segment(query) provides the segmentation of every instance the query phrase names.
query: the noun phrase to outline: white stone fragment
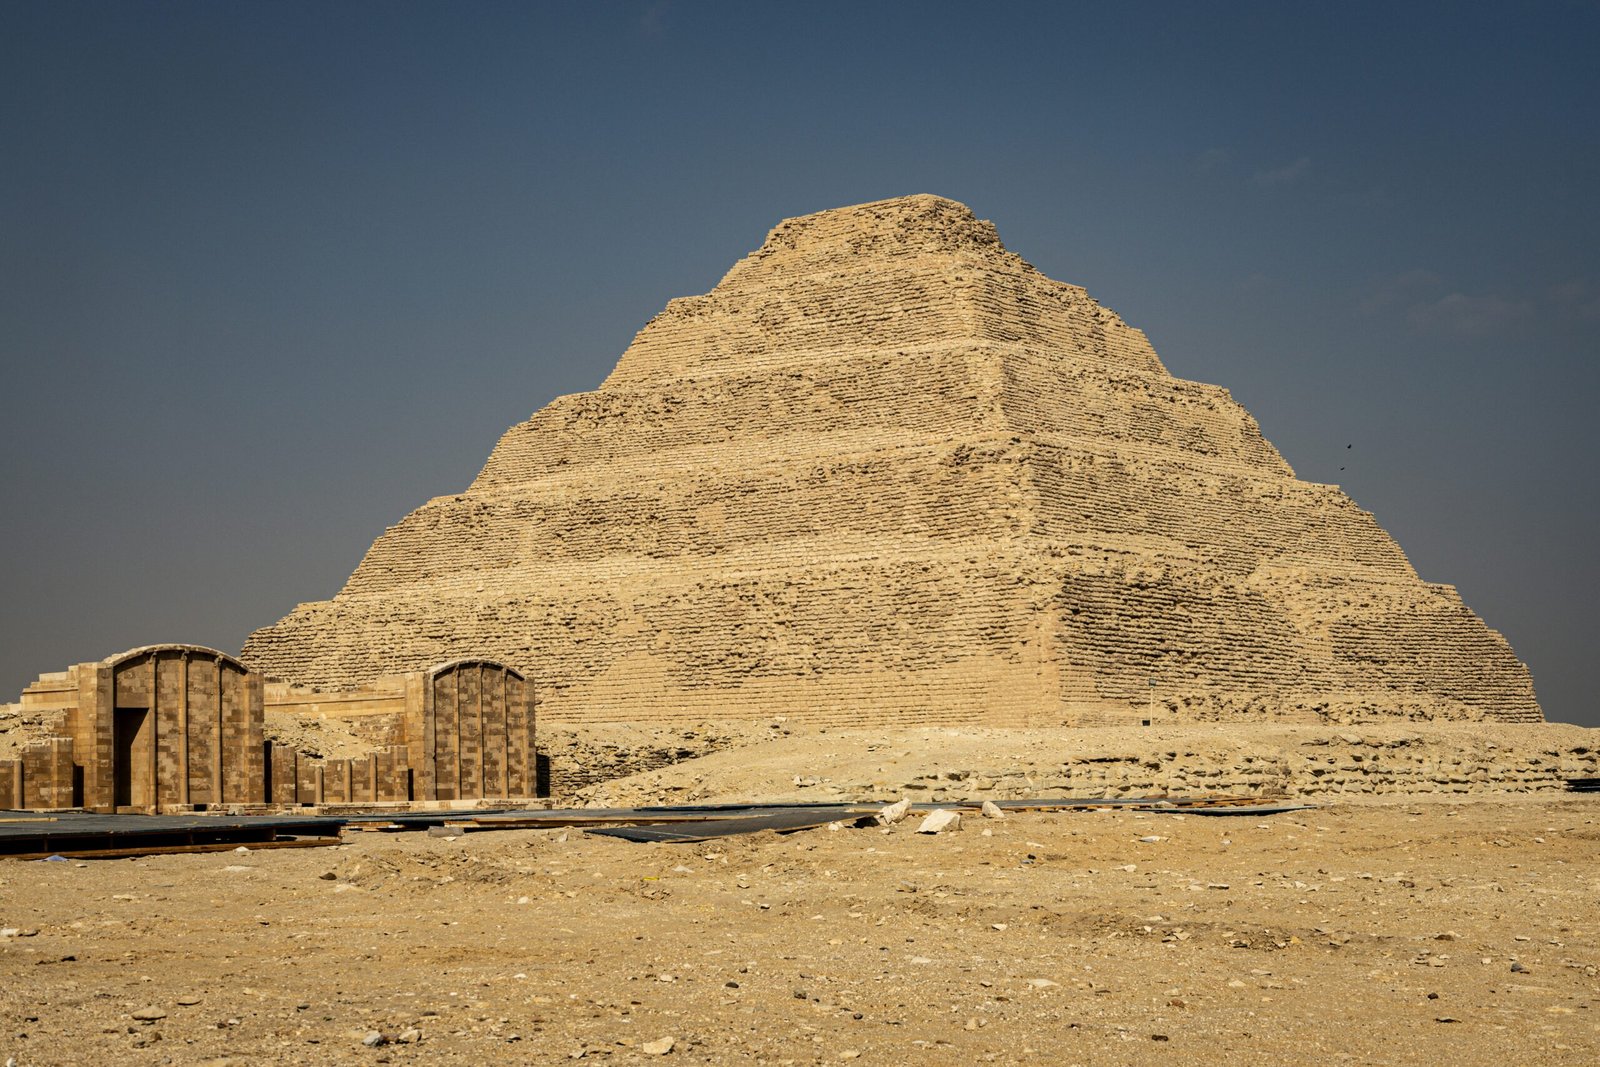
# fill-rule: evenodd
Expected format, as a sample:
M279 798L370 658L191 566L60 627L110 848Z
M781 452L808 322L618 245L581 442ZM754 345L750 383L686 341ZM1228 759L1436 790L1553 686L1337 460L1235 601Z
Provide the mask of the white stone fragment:
M909 798L902 798L901 800L886 806L877 813L876 818L881 825L888 826L897 823L905 818L911 807L911 802Z
M938 809L929 813L918 828L917 832L925 834L936 834L949 831L955 831L961 829L961 818L959 813L948 809Z

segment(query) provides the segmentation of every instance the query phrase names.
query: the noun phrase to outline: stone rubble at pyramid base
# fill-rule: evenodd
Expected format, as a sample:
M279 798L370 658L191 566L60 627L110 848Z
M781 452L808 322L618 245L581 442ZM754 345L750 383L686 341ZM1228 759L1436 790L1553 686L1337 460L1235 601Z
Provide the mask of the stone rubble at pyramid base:
M918 801L1095 797L1232 795L1302 797L1322 804L1390 794L1444 797L1517 793L1565 793L1574 780L1600 778L1600 731L1567 724L1435 723L1429 724L1371 723L1357 728L1271 724L1086 728L917 727L813 730L773 719L764 737L752 730L738 744L671 767L639 766L633 776L555 792L559 801L615 805L763 801L819 803L910 798ZM663 728L635 727L628 731L635 750L649 751L651 738L678 736ZM552 761L561 766L566 745L557 744Z

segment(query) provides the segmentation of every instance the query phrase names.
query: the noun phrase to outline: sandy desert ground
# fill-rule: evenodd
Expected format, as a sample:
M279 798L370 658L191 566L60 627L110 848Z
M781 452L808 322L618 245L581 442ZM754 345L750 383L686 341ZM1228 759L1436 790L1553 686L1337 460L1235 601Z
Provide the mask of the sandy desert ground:
M1600 795L1319 798L1317 809L1265 818L1122 812L968 817L959 833L919 836L913 826L761 835L703 844L633 844L566 829L460 835L356 833L338 848L281 849L84 862L0 861L0 1063L426 1063L541 1062L1217 1064L1591 1064L1600 1061ZM689 762L671 770L689 782L705 774Z

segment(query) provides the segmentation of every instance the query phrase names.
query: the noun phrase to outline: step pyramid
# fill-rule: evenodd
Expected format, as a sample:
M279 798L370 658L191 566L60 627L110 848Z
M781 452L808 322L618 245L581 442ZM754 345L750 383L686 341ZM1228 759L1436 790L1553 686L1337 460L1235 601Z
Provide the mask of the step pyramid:
M337 690L466 655L514 663L536 678L545 721L668 721L780 715L802 724L1090 725L1133 721L1447 719L1543 720L1527 669L1449 586L1422 582L1397 544L1338 487L1302 482L1225 389L1171 377L1143 334L1075 286L1052 281L1002 246L992 225L949 199L920 194L784 220L707 295L675 299L643 328L598 391L561 397L506 432L467 491L433 499L384 532L334 599L306 604L250 637L242 656L261 671L297 684Z

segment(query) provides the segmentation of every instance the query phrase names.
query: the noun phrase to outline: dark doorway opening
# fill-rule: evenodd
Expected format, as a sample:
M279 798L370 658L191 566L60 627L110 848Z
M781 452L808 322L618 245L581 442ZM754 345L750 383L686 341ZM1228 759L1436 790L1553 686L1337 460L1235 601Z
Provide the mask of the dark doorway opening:
M143 736L148 718L148 709L117 707L113 716L114 736L112 768L114 789L114 806L119 807L148 807L150 803L148 792L149 765L147 741Z

